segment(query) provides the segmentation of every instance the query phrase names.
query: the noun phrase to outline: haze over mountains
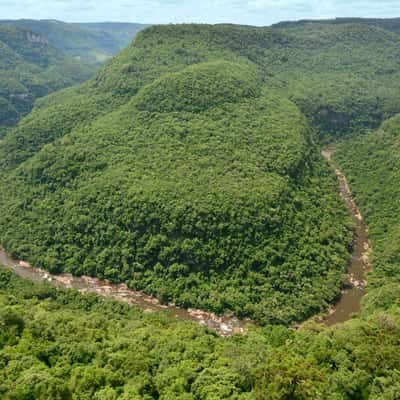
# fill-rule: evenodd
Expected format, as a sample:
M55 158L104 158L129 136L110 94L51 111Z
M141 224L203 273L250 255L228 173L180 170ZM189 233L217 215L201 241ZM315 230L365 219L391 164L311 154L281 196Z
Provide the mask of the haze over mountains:
M82 82L90 77L94 73L93 69L65 56L61 51L48 45L47 40L35 33L24 31L11 27L0 27L0 108L0 137L4 136L5 132L17 122L21 116L26 115L31 109L36 98L43 96L55 90Z
M11 26L34 32L40 35L47 40L50 45L62 51L65 55L76 59L85 63L94 64L102 64L128 45L139 31L149 25L130 23L70 23L54 20L33 20L25 19L23 20L0 20L0 25Z
M395 400L400 390L400 296L399 218L400 192L400 39L397 20L342 20L285 22L266 28L226 25L168 25L147 27L121 52L84 82L36 100L32 111L7 132L0 144L0 242L10 254L53 273L68 273L105 279L157 297L168 308L168 303L254 320L245 335L221 339L211 330L161 314L150 315L134 307L20 280L8 271L0 270L0 397L7 399L175 399L188 400L331 399ZM21 21L32 28L0 27L3 71L21 73L8 79L17 85L28 71L67 86L65 70L71 64L83 73L88 65L70 58L96 63L123 44L138 26L118 24L72 25L47 20L38 25L55 32L52 45L45 33L33 33L34 21ZM372 258L372 270L367 274L368 292L357 315L347 315L345 322L327 328L320 320L348 286L367 284L345 278L354 240L354 222L339 193L337 178L331 166L319 153L329 143L334 145L333 162L347 176L354 198L369 229L372 253L367 242L362 257ZM23 112L14 117L10 95L2 118L13 124Z
M0 137L24 115L30 111L36 98L41 97L55 90L83 82L94 74L96 67L102 64L131 42L137 32L146 26L138 24L117 23L69 24L60 21L10 20L0 20L0 70L2 75L0 79Z

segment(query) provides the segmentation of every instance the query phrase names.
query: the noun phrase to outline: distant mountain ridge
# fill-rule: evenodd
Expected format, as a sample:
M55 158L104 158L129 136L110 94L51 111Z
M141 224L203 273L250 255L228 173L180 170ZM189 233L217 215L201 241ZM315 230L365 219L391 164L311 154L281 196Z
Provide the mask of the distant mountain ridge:
M94 68L83 64L76 60L71 59L49 44L48 40L40 34L29 31L7 26L0 26L0 138L23 116L30 111L36 98L46 95L55 90L67 87L84 81L92 75Z
M111 22L97 23L70 23L54 20L38 20L22 19L20 20L0 20L0 26L10 26L34 32L49 42L48 43L61 51L66 55L74 58L85 63L94 64L102 64L116 54L130 43L138 32L148 26L144 24Z
M307 24L317 24L315 23L336 25L353 23L378 27L398 33L400 33L400 18L337 18L332 19L307 19L295 21L283 21L272 25L272 27L279 28L290 28L294 27L303 26Z

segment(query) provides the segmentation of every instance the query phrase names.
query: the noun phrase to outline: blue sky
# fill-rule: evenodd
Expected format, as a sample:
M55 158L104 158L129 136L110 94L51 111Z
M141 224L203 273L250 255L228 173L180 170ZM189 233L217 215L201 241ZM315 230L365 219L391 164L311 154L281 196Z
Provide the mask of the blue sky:
M0 18L58 19L71 22L102 21L123 21L149 23L170 23L187 22L216 23L227 22L257 25L268 25L282 20L308 18L331 18L337 16L382 17L400 17L400 0L0 0Z

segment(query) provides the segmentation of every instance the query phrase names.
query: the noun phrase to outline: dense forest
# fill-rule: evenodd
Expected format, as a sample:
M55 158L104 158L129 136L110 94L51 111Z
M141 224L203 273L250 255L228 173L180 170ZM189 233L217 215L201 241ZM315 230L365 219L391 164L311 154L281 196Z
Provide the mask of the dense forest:
M81 296L77 292L57 290L49 286L30 283L17 278L9 272L0 269L0 398L7 400L58 400L87 399L110 400L161 399L165 400L280 399L366 399L379 400L396 399L400 389L399 377L400 361L398 350L400 338L400 321L399 308L393 306L389 313L380 311L378 305L374 313L333 328L312 324L297 332L281 326L268 326L262 329L252 329L245 336L237 335L230 338L220 338L214 332L190 323L170 318L167 314L147 314L127 305L99 299L94 295Z
M290 323L303 320L324 309L339 295L352 237L350 218L337 193L336 181L314 143L315 133L296 105L282 95L282 91L265 81L262 65L241 54L250 48L243 43L235 50L235 35L244 34L249 43L255 40L268 46L276 40L274 31L261 31L254 39L252 31L238 28L191 26L152 27L139 34L135 42L94 78L82 86L52 95L37 103L35 110L0 144L1 164L4 174L1 185L1 242L13 254L54 272L70 272L127 282L129 286L185 307L193 306L221 313L232 311L237 315L250 317L262 323ZM221 38L224 32L232 37Z
M85 63L100 65L115 55L129 44L140 30L144 29L148 25L131 23L66 23L62 21L52 20L34 20L25 19L21 20L0 20L0 26L14 27L36 33L47 40L50 45L56 48L69 57L74 58Z
M400 110L400 92L396 86L400 58L397 34L379 28L350 24L312 24L290 30L200 25L154 26L140 32L135 41L92 79L83 85L60 92L38 101L34 110L0 145L0 163L3 173L0 208L1 243L11 252L53 272L65 271L126 282L132 287L180 305L204 308L221 313L233 310L238 316L248 316L262 323L289 323L302 320L323 309L339 295L351 241L351 221L336 191L336 180L318 153L316 140L325 141L341 137L355 130L364 131L375 127Z
M334 19L322 20L310 20L288 21L283 21L273 25L272 26L276 28L284 28L284 29L302 26L307 25L320 24L331 25L346 24L350 24L367 25L377 27L394 32L400 33L400 18L363 18L339 17Z
M374 301L383 303L388 307L398 303L399 289L400 220L398 210L400 202L400 176L399 172L400 164L400 114L382 123L380 128L365 135L355 135L338 146L335 157L348 177L358 202L370 227L370 235L374 245L373 259L374 269L369 279L375 297Z
M36 99L57 90L83 82L93 76L98 66L102 64L125 47L140 30L147 25L119 23L70 24L58 21L12 20L0 20L0 140L14 126L19 119L30 112Z
M93 69L65 56L58 50L48 45L47 40L33 32L10 27L0 27L0 138L23 116L30 111L36 98L44 96L53 91L85 81L94 73Z
M0 399L152 399L175 400L265 399L394 400L400 397L399 219L400 99L400 36L385 23L352 20L335 23L320 21L267 28L198 25L154 26L141 31L133 42L89 81L36 100L34 110L0 141L0 242L11 253L53 273L66 272L118 281L168 302L251 318L259 324L250 326L245 334L222 339L212 330L173 318L166 313L146 313L132 306L22 280L4 269L0 269ZM360 313L344 323L332 327L310 320L293 328L294 324L325 310L340 294L353 238L353 223L338 193L338 183L330 165L319 155L321 146L335 141L334 161L348 178L355 200L369 226L373 269L368 275L368 294L363 300Z

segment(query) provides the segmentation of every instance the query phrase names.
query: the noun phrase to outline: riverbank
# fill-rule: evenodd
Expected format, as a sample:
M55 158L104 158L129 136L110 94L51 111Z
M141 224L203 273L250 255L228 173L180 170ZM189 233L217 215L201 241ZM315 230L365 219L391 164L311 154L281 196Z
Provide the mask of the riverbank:
M322 150L322 154L332 167L339 181L339 188L340 194L351 213L355 226L355 231L352 252L344 282L340 298L337 303L331 307L327 316L322 321L329 326L344 322L360 311L361 303L362 298L367 294L367 273L371 270L370 255L371 248L368 236L368 227L365 223L362 215L355 202L346 177L336 165L332 159L335 148L333 144Z
M219 316L213 313L191 308L186 309L178 307L173 304L161 304L158 299L128 288L126 284L114 284L106 280L102 280L86 276L79 277L75 277L70 274L53 275L44 270L32 267L29 263L12 259L1 247L0 249L0 264L13 270L18 276L35 281L46 281L59 287L69 289L75 289L82 293L94 293L103 297L109 297L133 305L137 305L145 312L169 312L173 317L198 323L199 325L208 327L217 331L220 336L230 336L236 333L243 334L246 330L246 326L250 324L255 325L251 320L240 320L233 316Z
M186 309L178 307L174 304L162 304L158 299L128 288L126 284L114 284L108 281L86 276L75 277L70 274L52 275L44 270L32 267L29 263L12 259L4 250L0 248L0 264L12 269L19 276L36 281L47 281L63 288L73 288L82 293L94 293L100 296L112 298L116 300L139 306L145 312L170 312L172 316L185 320L189 320L216 330L222 336L230 336L235 333L244 333L248 324L255 325L250 319L240 320L233 316L220 317L213 313L191 308ZM356 227L352 253L342 289L341 296L337 303L332 306L325 317L315 319L329 326L343 322L349 319L360 310L361 299L366 295L366 274L371 269L370 260L370 246L368 238L368 228L354 200L346 178L333 162L332 157L334 150L334 146L329 146L321 152L332 167L338 179L340 193L352 215Z

